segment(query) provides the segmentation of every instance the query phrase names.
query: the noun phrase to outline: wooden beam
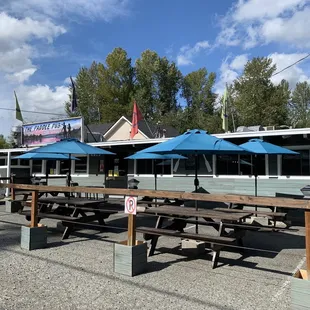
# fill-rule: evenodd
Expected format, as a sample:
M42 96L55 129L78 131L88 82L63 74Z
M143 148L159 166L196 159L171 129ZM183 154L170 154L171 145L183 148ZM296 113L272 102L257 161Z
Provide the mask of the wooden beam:
M30 227L37 227L38 225L38 191L32 191L31 211L31 222Z
M134 246L136 242L136 215L130 214L128 214L128 240L127 245L130 246Z
M12 186L11 191L11 199L14 200L16 199L15 192L15 190ZM12 184L16 183L13 181L15 181L14 176L15 175L11 174L10 181L11 185Z
M44 186L36 185L14 184L0 184L0 187L7 187L16 189L35 190L44 192L48 191L53 192L76 192L105 194L126 196L146 196L156 198L166 198L184 200L189 200L208 201L232 203L246 205L269 206L273 206L297 209L310 209L310 200L302 199L297 199L278 197L260 197L242 195L222 194L208 194L173 191L168 191L162 190L158 191L152 190L127 189L86 187L78 186L69 188L65 186Z
M306 252L306 267L307 271L308 279L310 279L310 211L308 210L306 210L305 213L305 230L306 230L305 234Z

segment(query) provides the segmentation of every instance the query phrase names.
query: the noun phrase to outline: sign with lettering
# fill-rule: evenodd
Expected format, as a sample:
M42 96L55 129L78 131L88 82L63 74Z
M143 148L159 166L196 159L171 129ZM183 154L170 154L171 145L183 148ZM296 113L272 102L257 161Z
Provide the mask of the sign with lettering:
M42 145L56 142L66 138L75 138L83 142L83 119L80 117L76 118L72 118L39 123L26 124L22 126L22 141L23 145L32 146Z

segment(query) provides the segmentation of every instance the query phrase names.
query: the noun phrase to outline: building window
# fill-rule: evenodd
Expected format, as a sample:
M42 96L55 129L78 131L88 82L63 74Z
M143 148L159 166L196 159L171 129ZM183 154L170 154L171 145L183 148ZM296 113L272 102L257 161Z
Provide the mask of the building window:
M6 159L4 158L0 158L0 166L5 166L6 164Z
M84 157L76 157L80 160L76 160L75 163L75 170L74 170L76 174L86 174L87 172L87 156L82 156Z
M156 160L155 164L156 166L156 171L157 175L170 175L171 173L171 159L167 159L169 160Z
M216 167L216 173L219 175L237 175L239 174L238 169L238 155L219 155L217 156Z
M240 175L252 175L254 174L253 163L253 159L251 155L240 155Z
M184 175L194 174L195 172L195 159L194 155L186 155L184 156L188 158L186 159L174 159L173 162L173 174L178 175ZM198 155L198 165L197 170L198 168L198 174L203 175L212 175L213 173L213 159L212 155Z
M254 171L254 175L256 170L257 174L258 175L266 175L265 156L266 155L257 155L253 157Z
M278 175L277 157L277 156L278 155L268 155L269 175Z
M60 174L62 175L66 175L69 171L69 166L71 163L71 161L67 160L62 160L64 161L60 161Z
M283 155L282 158L282 175L288 175L286 176L293 175L291 176L296 175L296 176L301 175L306 175L304 176L310 175L310 171L309 162L310 158L309 157L309 150L300 150L302 151L297 151L301 154L299 155Z
M32 173L42 173L42 160L33 160L32 163Z
M47 160L46 163L46 172L47 174L51 174L52 175L57 173L56 168L57 163L56 160Z
M29 166L29 160L24 159L20 159L20 166Z
M17 166L18 164L18 159L13 159L15 158L11 159L11 166Z
M146 160L140 159L142 160L137 160L137 174L154 174L153 169L153 160L148 159Z

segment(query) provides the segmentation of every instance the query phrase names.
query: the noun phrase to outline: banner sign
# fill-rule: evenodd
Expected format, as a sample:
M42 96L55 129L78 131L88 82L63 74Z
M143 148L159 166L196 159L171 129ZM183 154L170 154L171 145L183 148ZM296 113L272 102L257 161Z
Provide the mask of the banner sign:
M22 128L23 142L22 140L23 145L32 146L42 145L56 142L66 138L75 138L83 142L83 118L79 117L80 118L73 118L39 123L27 124L23 125Z

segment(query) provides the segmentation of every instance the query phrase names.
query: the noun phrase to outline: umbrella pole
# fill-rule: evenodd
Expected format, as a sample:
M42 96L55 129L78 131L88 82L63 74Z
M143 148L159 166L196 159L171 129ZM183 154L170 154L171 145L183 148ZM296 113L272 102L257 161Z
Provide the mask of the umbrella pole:
M157 178L156 163L156 158L155 160L154 158L153 163L154 179L155 182L154 186L156 192L157 190ZM157 207L157 197L155 197L155 207Z
M67 183L69 184L67 184L70 188L71 184L71 154L69 154L69 161L68 176ZM69 200L71 196L71 192L69 192Z
M195 193L199 192L198 191L199 182L198 177L198 155L196 152L195 157L195 178L194 182L195 188ZM196 234L198 234L198 217L196 217L196 224L195 231L196 229ZM198 209L198 203L196 199L195 201L195 208L197 212Z
M255 153L254 157L255 161L254 159L254 167L255 173L254 171L255 175L255 197L257 197L257 176L258 178L257 173L257 156ZM255 206L255 210L257 213L257 206Z

